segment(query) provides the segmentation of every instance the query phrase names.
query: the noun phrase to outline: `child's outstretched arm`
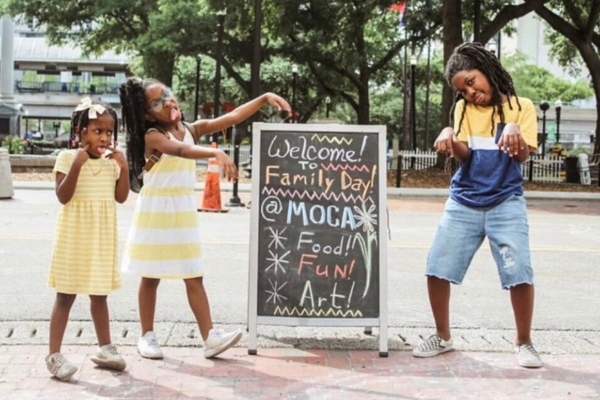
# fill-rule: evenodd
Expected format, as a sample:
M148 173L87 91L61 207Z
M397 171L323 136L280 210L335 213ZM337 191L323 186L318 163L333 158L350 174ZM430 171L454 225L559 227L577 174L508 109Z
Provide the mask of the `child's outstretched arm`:
M220 149L187 144L179 141L171 141L163 134L157 131L153 130L146 133L145 138L146 147L151 151L155 149L162 153L188 159L197 159L216 158L217 162L223 169L223 173L228 180L237 179L237 170L234 163L227 154Z
M196 137L198 138L205 135L221 131L229 127L237 124L245 120L258 111L261 107L267 103L277 108L278 111L285 110L291 113L291 108L288 102L278 95L271 93L266 93L238 107L229 113L215 119L210 119L198 120L192 124L196 131Z
M67 204L72 199L77 183L81 168L85 162L89 159L89 155L87 151L90 145L86 145L84 148L80 148L75 154L74 159L67 174L59 172L56 173L55 186L56 194L58 199L61 204Z
M434 143L434 147L436 151L449 154L452 157L456 158L459 162L463 163L467 160L468 156L468 147L466 143L459 141L455 133L454 129L450 127L445 127L442 131L437 138Z
M112 152L106 157L115 160L120 168L120 172L115 189L115 200L119 203L124 203L127 199L129 192L130 188L129 179L129 169L128 164L124 155L121 151L111 147L107 148Z

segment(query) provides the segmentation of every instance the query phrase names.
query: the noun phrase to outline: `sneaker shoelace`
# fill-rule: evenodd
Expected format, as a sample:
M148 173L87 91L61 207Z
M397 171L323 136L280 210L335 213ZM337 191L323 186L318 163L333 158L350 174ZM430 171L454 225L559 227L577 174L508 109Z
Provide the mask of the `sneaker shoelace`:
M66 360L62 354L57 354L50 357L47 362L47 365L50 371L54 374L56 374L60 368L65 362L66 364Z
M519 346L519 354L520 354L524 357L529 360L536 360L540 357L534 347L530 344L523 344Z
M105 347L105 348L108 353L112 355L118 355L118 352L115 346L113 345L109 345Z

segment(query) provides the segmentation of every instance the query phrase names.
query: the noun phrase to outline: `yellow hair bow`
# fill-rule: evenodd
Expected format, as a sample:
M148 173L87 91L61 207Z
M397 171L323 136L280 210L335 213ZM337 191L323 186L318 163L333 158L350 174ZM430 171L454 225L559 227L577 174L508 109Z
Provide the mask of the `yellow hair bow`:
M97 104L93 104L91 97L86 97L81 100L79 105L75 108L75 112L86 110L88 110L88 119L96 119L98 116L98 114L102 114L107 110L104 106Z

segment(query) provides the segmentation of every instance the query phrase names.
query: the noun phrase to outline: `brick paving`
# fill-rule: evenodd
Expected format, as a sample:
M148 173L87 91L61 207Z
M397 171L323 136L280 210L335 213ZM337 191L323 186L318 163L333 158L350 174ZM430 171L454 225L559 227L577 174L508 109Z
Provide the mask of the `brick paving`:
M0 398L14 400L41 399L315 399L544 399L596 399L600 397L600 355L544 355L544 365L541 369L530 370L518 367L514 353L462 352L457 351L428 359L416 359L407 351L391 351L388 358L380 358L376 351L315 350L283 349L259 349L258 356L249 356L245 348L233 348L218 359L207 360L202 357L201 349L185 347L164 347L165 359L157 361L142 359L133 346L122 347L120 351L129 364L126 371L114 372L97 368L90 360L94 348L90 346L68 346L62 349L66 357L80 369L69 382L61 382L51 378L45 367L46 346L4 346L0 348Z

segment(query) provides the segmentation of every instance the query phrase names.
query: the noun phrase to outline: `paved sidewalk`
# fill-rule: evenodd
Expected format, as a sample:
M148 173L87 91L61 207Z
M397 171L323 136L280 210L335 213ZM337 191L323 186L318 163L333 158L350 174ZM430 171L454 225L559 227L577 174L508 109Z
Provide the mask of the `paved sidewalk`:
M50 378L44 364L46 346L5 346L0 349L0 398L14 400L41 399L296 399L445 399L597 399L600 395L600 355L544 355L544 367L531 371L517 366L515 355L509 353L453 352L429 359L416 359L407 351L394 351L386 358L379 358L377 351L351 351L276 349L259 349L258 356L248 356L246 348L235 348L226 352L221 359L205 360L199 348L165 347L165 360L155 361L142 359L132 346L122 347L121 352L129 365L125 372L115 372L98 369L89 359L94 348L86 346L70 346L63 348L63 353L80 369L67 384Z

